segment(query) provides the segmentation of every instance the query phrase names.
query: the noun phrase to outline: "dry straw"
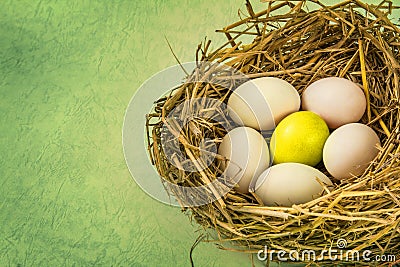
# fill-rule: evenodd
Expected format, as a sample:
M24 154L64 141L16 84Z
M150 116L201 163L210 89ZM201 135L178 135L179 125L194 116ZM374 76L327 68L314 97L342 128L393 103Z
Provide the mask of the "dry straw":
M243 81L240 75L210 66L206 61L223 63L245 74L250 78L273 76L281 78L291 83L301 93L311 83L319 79L330 76L344 77L360 84L364 89L368 104L362 122L372 127L379 135L382 145L379 154L362 175L337 185L335 189L308 203L287 208L263 206L254 194L241 194L232 189L226 196L208 205L185 208L195 221L206 229L214 229L217 234L217 240L222 248L250 253L254 253L268 245L269 249L296 250L313 249L317 253L335 246L339 238L347 240L347 249L370 250L376 255L393 254L400 258L400 90L399 80L400 64L400 29L388 17L396 7L387 0L376 6L366 4L358 0L350 0L331 6L325 6L320 1L265 1L266 9L258 13L254 12L250 3L246 2L247 16L219 31L225 34L229 41L210 53L210 41L199 45L196 55L198 66L187 78L187 83L175 89L167 96L155 102L154 110L147 118L148 141L151 160L164 180L180 185L189 186L200 186L208 183L221 174L217 158L208 168L199 168L199 172L188 172L176 167L179 162L172 164L165 154L166 147L162 147L161 136L162 128L167 122L166 118L173 108L189 99L209 97L226 102L231 90ZM179 135L180 150L190 162L200 158L200 143L205 137L219 143L226 132L220 121L230 122L222 116L217 120L196 118L183 128ZM171 194L184 204L187 196L175 188ZM190 82L200 77L210 77L210 83ZM338 263L327 260L311 263L323 266ZM311 3L319 6L310 11L306 5ZM252 38L252 43L242 44L241 40ZM208 198L203 195L192 195L191 198ZM358 266L377 263L353 263ZM207 110L218 107L202 107ZM323 166L318 167L326 173Z

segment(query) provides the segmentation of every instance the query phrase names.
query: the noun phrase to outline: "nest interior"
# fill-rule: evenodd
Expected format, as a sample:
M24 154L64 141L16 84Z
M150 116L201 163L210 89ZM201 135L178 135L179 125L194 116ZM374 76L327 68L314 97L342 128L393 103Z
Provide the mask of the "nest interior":
M396 7L389 1L384 1L379 5L369 5L357 0L347 1L329 7L316 0L311 2L319 8L307 9L308 0L300 1L266 1L264 10L256 13L250 3L246 2L247 16L219 31L226 35L228 42L210 52L210 40L200 44L196 54L197 68L188 74L186 82L155 102L154 110L147 116L148 147L151 159L163 180L178 185L193 187L202 186L216 179L221 174L218 156L204 168L198 167L198 171L188 171L179 167L197 160L205 148L201 141L206 138L218 144L231 125L221 108L200 101L192 102L203 110L212 111L214 115L207 118L195 116L176 133L178 145L168 147L168 142L163 142L162 133L166 126L174 127L167 117L172 112L185 113L189 107L175 109L190 99L212 98L226 103L231 91L245 80L234 72L243 73L248 79L270 76L281 78L289 82L301 93L311 83L321 78L333 76L344 77L362 85L367 99L367 110L361 121L374 129L379 136L382 144L378 155L362 175L337 184L335 188L314 201L290 207L265 207L253 193L242 194L232 189L220 199L201 206L186 206L187 195L177 187L169 188L166 184L166 190L181 202L183 210L187 210L197 223L206 228L215 229L219 242L230 241L234 246L222 246L226 249L255 253L267 245L271 249L293 250L312 249L318 253L334 245L338 239L346 239L347 249L362 250L367 249L378 255L385 253L400 255L400 114L400 89L399 82L400 60L400 28L388 17ZM166 152L170 154L175 151L184 157L171 159ZM214 67L210 62L224 64L232 69ZM207 199L206 195L194 194L190 198ZM253 40L249 43L241 43L245 38ZM328 260L324 265L333 264ZM207 78L207 82L198 78ZM318 167L324 172L323 166Z

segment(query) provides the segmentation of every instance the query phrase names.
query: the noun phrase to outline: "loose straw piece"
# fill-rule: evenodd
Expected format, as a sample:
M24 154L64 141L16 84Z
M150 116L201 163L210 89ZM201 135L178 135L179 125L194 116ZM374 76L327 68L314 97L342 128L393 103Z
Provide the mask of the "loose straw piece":
M358 41L359 47L359 51L362 79L363 87L367 102L367 112L368 122L371 121L371 116L370 99L369 88L366 71L365 58L362 39L359 39Z
M391 134L389 130L383 121L382 118L379 118L379 124L381 125L382 129L385 133L387 137L390 137ZM374 109L372 109L373 112L376 117L380 116L379 115L379 113Z

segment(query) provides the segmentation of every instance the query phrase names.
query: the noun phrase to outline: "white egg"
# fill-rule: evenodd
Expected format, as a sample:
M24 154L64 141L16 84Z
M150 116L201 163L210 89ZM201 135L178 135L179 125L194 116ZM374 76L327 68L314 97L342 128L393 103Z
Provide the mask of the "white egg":
M284 206L289 207L295 204L300 204L308 202L319 197L324 191L322 183L329 187L332 186L332 182L328 177L318 170L310 166L299 163L282 163L273 166L263 172L257 180L255 187L255 192L262 200L265 205L270 206Z
M230 114L232 118L236 123L259 130L264 131L272 130L286 116L300 109L300 97L296 89L289 83L281 79L273 77L264 77L247 81L238 87L231 95L228 101L228 105L231 110Z
M345 124L359 121L362 117L366 109L366 98L361 88L355 83L345 78L333 77L329 77L317 81L308 86L302 94L302 109L305 110L311 111L320 115L331 129L335 129Z
M238 182L238 186L237 191L244 193L248 192L250 181L258 177L263 171L269 167L270 159L268 146L262 135L254 129L247 127L239 127L232 130L225 135L218 149L218 153L228 159L227 164L221 164L224 171L224 175L231 179Z
M374 158L375 158L379 151L377 147L381 144L379 138L373 129L361 123L351 123L340 127L334 131L332 133L328 138L324 146L323 153L323 160L326 168L332 176L338 179L343 179L352 177L353 175L357 176L362 174Z

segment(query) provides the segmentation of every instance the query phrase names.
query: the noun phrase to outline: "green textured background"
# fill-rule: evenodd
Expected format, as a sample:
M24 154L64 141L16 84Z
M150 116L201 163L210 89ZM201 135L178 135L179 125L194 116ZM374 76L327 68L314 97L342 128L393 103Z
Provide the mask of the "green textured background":
M0 6L0 238L0 266L189 266L189 248L197 237L197 228L178 209L157 202L141 191L129 174L122 152L121 131L125 109L136 89L150 76L176 63L164 39L165 34L181 61L193 61L196 45L207 36L214 41L214 47L224 39L213 31L237 20L237 10L244 7L243 0L217 1L201 0L75 1L8 1L2 0ZM235 253L221 251L211 244L201 244L194 254L196 266L250 266L249 257Z

